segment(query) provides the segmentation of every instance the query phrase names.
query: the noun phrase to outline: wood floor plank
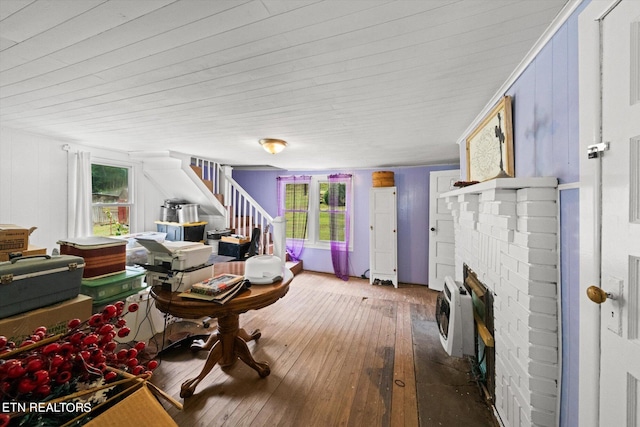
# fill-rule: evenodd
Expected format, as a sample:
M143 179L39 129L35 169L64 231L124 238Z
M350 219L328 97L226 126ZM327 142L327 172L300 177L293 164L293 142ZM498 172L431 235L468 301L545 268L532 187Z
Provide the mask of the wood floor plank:
M396 426L415 426L418 424L414 362L411 329L411 323L410 304L405 302L400 302L398 308L397 313L394 370L393 399L392 402L391 425Z
M335 346L342 344L342 329L353 311L353 298L341 294L341 304L335 306L329 315L329 319L325 320L324 324L325 328L322 334L323 339L315 341L308 347L306 353L312 356L306 359L313 375L307 377L310 382L308 385L315 390L315 393L306 395L300 398L300 407L298 411L288 417L291 420L290 425L300 425L300 420L307 420L312 423L316 423L313 419L313 409L318 400L323 398L323 388L326 383L326 374L330 369L333 362L333 355ZM289 425L288 422L283 425Z
M226 372L218 368L214 369L196 391L195 395L185 402L190 405L200 404L203 398L207 403L206 409L200 414L211 422L211 418L218 416L224 417L229 411L226 395L235 395L244 396L242 384L247 384L247 387L260 389L265 384L255 381L257 377L255 372L240 362ZM277 359L282 351L286 350L286 346L273 346L272 350L274 354L266 355L255 349L261 349L264 343L273 339L273 335L285 332L290 325L296 321L298 316L305 316L305 311L300 309L297 304L305 304L311 296L310 292L302 290L292 302L279 307L278 305L281 301L265 309L266 318L279 319L280 324L274 323L263 331L266 335L261 338L257 344L251 342L249 345L258 361L265 359L272 360ZM190 375L181 374L177 391L179 395L179 386L186 378L196 376L202 368L207 353L198 353L198 361L194 365ZM247 313L241 320L243 325L261 325L260 319L256 319L251 313L259 313L260 311ZM268 316L267 310L285 312L286 316ZM242 375L247 377L249 381L234 381L233 375ZM184 412L176 414L179 420L184 416ZM305 325L309 319L303 319L299 324ZM210 391L206 384L212 385ZM291 348L298 348L294 344ZM188 422L194 422L190 418Z
M381 310L377 309L378 302L372 299L371 304L371 309L373 316L369 331L366 333L364 362L356 387L356 394L351 406L347 425L352 426L361 426L366 425L363 420L370 409L376 403L372 402L368 402L368 393L371 382L371 376L375 368L376 362L375 350L383 316Z
M344 421L339 418L344 408L348 409L351 405L355 391L354 383L361 373L361 369L354 369L354 365L365 356L364 351L365 347L361 345L364 336L363 332L369 319L370 307L359 297L352 297L355 307L350 323L346 325L346 330L341 336L340 342L334 352L335 358L325 371L324 383L313 406L313 410L310 419L317 425L338 425ZM340 394L335 392L341 390Z
M251 387L251 393L258 393L263 397L259 402L254 401L256 413L260 412L269 401L283 380L284 374L291 366L297 366L300 357L308 346L313 336L318 334L313 331L313 313L303 313L304 317L289 325L290 315L283 319L286 325L274 326L273 336L269 336L269 343L262 339L259 348L252 353L257 360L264 360L262 353L265 346L269 345L272 372L270 376L253 383ZM224 390L226 398L230 396L235 398L234 404L225 403L221 411L218 406L210 408L207 412L212 414L217 411L218 413L208 417L213 423L233 416L234 418L240 416L244 419L248 418L253 411L236 411L245 395L242 390L237 387L231 387ZM242 363L236 363L232 369L236 371L246 371L255 378L259 378L256 373ZM291 344L283 345L276 345L282 337L287 340L293 338ZM329 308L333 299L329 299L324 307ZM291 330L298 330L298 334L291 335ZM309 330L305 329L308 325L312 326ZM320 328L321 324L316 326Z
M349 304L344 309L345 316L336 319L333 323L339 326L336 330L331 343L326 349L328 358L323 362L323 367L313 387L318 390L314 397L305 401L305 410L311 423L315 425L332 425L330 419L335 415L335 409L331 404L332 399L335 395L335 390L347 390L351 386L348 382L348 378L343 378L339 375L346 357L353 350L353 343L359 331L357 326L366 310L361 303L361 299L354 297L348 297Z
M283 425L300 425L301 420L307 420L313 423L313 410L318 401L324 398L326 391L322 389L328 385L327 376L335 360L335 349L344 345L344 330L353 318L355 299L345 295L341 295L341 304L334 306L332 311L325 318L322 339L316 340L305 351L313 357L306 359L313 373L313 377L306 377L312 381L311 387L316 391L300 398L300 408L295 414L288 415L289 421ZM330 384L335 388L336 384Z
M305 298L298 298L297 293L294 297L296 303L288 305L286 310L279 309L276 316L266 311L260 311L254 320L257 324L261 324L267 319L280 319L280 322L270 322L268 342L260 338L264 345L257 350L258 346L252 350L255 357L263 358L261 349L265 347L276 347L281 351L277 352L270 351L268 355L269 359L274 361L271 366L274 373L260 383L258 390L261 394L253 393L242 401L244 411L233 411L226 421L229 425L244 425L251 422L264 407L269 397L284 378L281 372L286 372L297 360L302 350L306 345L306 341L311 339L312 318L307 311L300 308L298 304L309 304ZM288 342L291 326L297 324L306 325L295 337L294 341Z
M241 362L223 370L216 366L198 386L194 395L186 400L179 397L181 382L198 375L206 359L206 352L192 354L188 349L176 350L165 357L151 380L171 396L184 403L182 412L165 404L166 409L179 426L224 426L309 426L313 427L338 426L417 426L419 409L415 372L416 364L412 331L412 309L419 309L423 318L434 318L436 293L423 286L401 284L398 289L388 286L371 286L366 279L352 278L346 282L324 273L303 272L294 278L285 297L269 307L241 315L239 324L249 332L259 327L263 336L256 342L248 342L249 348L257 361L268 361L272 372L267 378L260 378L255 371Z
M304 371L298 372L293 368L293 362L288 366L286 371L287 377L291 377L292 375L296 378L313 380L314 376L321 372L326 363L323 363L322 356L313 350L317 344L312 337L320 331L316 330L305 334L305 344L300 346L300 350L299 357L295 360L296 366L301 363L309 367L312 374L306 373ZM311 310L317 313L316 317L321 321L317 323L317 328L323 328L324 317L332 305L336 305L341 308L343 303L341 296L336 302L329 301L329 306L323 306L322 308ZM265 410L260 417L271 418L270 421L275 421L272 416L266 417L266 411L274 411L275 418L279 418L282 414L277 408L281 406L274 399L268 402L269 407L265 406ZM296 405L295 409L289 408L287 415L293 417L292 413L297 413L304 402L300 402L296 400ZM285 395L289 393L287 384L280 384L284 387L276 391L277 394L282 393ZM313 387L310 383L302 386L302 389ZM308 353L314 353L315 359L308 357ZM294 343L294 347L298 344Z
M296 355L295 362L287 366L279 375L284 379L273 392L258 415L255 419L256 425L287 425L287 421L295 418L299 412L303 411L306 398L315 394L312 392L315 379L323 367L318 361L323 356L315 353L314 349L326 342L329 337L324 332L326 328L326 319L330 318L332 311L344 303L345 297L338 294L334 294L320 300L325 303L321 306L308 307L307 311L310 317L309 323L311 327L298 334L301 338L299 343L293 343L289 346Z
M365 411L364 425L371 425L379 422L384 426L390 426L391 398L391 385L393 376L394 356L396 309L397 302L384 301L380 303L379 309L382 311L382 322L374 349L375 361L370 375L371 383L369 387L367 401L373 403L374 410Z

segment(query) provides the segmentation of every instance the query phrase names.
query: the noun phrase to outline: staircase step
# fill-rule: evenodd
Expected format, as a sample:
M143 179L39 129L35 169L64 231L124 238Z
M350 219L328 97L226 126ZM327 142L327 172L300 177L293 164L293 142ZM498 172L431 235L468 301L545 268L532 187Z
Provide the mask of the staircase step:
M286 261L285 266L295 275L300 274L303 270L303 262L304 261L300 260L295 262L291 261Z
M206 186L207 187L209 191L213 193L213 184L214 184L212 180L206 180L202 178L203 174L203 170L200 166L190 165L191 168Z

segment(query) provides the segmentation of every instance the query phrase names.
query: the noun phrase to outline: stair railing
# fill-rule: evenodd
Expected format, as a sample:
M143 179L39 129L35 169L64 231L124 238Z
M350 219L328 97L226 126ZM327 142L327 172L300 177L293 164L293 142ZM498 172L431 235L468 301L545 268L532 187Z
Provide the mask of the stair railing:
M200 178L204 181L211 181L213 184L213 188L212 190L213 194L221 194L221 177L223 173L222 170L222 166L217 162L192 156L190 159L190 164L193 166L198 166L201 170L201 174Z
M191 157L191 164L200 167L202 171L201 179L213 182L213 194L222 196L222 202L226 209L226 227L235 230L239 234L250 236L253 229L257 227L261 229L261 239L259 253L271 253L273 248L272 227L273 217L265 210L231 177L231 168L222 165L214 161L195 157Z
M255 228L261 229L261 248L260 253L271 253L272 245L272 238L271 234L273 218L229 175L225 175L225 181L226 187L224 193L225 206L228 206L228 211L227 224L230 229L235 229L237 233L251 236L251 231ZM238 232L242 229L242 233Z

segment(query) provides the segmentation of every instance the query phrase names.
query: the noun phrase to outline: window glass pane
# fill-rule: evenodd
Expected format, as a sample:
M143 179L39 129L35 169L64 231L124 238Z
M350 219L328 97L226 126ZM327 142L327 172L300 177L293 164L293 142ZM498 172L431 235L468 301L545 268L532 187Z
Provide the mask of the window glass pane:
M119 167L96 164L92 164L92 208L93 234L99 236L110 236L127 234L129 231L130 217L129 192L129 169L125 167Z
M321 197L320 204L320 210L344 211L346 204L346 184L342 183L335 183L331 184L327 182L320 182L320 193Z
M286 237L291 238L307 239L307 228L308 213L307 209L309 197L309 185L305 183L303 184L286 184L284 215L286 220Z
M307 228L308 212L285 212L286 226L286 238L294 238L307 239Z
M345 215L340 213L328 212L319 212L319 221L320 225L319 232L319 240L326 241L331 241L331 230L330 225L332 215L335 222L336 220L336 232L335 241L345 241Z
M309 184L286 184L286 202L285 210L305 210L308 205L309 195Z
M346 207L346 185L343 183L335 183L331 184L327 182L319 182L319 240L324 241L331 241L331 221L334 220L334 231L336 234L333 240L340 241L345 241L345 216L344 212Z
M130 210L129 206L98 206L94 205L93 210L93 235L98 236L115 236L127 234L129 233L129 226Z
M103 165L96 164L92 164L92 203L127 203L129 194L128 187L128 168Z

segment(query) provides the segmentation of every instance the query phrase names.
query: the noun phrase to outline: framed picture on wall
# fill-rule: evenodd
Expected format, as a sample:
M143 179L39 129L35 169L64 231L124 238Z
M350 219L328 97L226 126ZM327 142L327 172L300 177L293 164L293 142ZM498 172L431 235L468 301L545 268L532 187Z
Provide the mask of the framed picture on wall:
M515 173L514 168L513 134L512 121L511 96L504 96L467 138L466 143L467 169L467 180L481 182L496 178L513 177Z

